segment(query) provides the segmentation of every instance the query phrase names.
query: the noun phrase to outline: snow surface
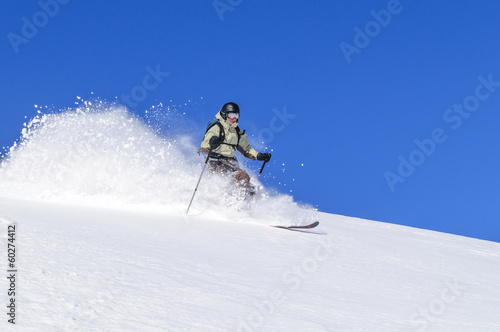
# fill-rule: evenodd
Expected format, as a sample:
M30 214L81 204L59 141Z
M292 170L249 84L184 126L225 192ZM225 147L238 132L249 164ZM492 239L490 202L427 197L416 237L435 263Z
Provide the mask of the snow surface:
M322 213L293 201L292 197L262 188L252 205L224 194L229 185L228 180L207 175L202 181L189 216L185 212L204 161L194 153L195 145L189 137L161 138L151 129L121 108L97 109L80 108L62 113L40 116L27 124L21 140L13 147L0 167L0 237L5 274L7 270L7 226L15 224L18 268L16 326L7 323L8 281L5 277L0 284L4 311L0 331L385 331L500 331L500 244L413 228ZM267 227L272 224L305 223L317 219L321 225L307 233Z

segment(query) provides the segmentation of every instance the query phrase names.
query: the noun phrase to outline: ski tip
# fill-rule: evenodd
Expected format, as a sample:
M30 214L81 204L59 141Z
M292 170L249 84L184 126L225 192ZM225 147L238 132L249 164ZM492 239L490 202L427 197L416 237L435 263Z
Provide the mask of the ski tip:
M307 228L313 228L319 225L319 221L315 221L315 222L309 225L307 225Z
M312 223L307 225L288 226L270 225L273 227L288 229L310 229L314 228L319 225L319 221L316 221Z

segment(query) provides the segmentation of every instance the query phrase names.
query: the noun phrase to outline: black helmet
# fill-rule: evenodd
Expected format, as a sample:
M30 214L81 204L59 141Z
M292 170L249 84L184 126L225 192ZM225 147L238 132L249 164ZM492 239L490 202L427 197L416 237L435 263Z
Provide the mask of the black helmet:
M224 105L220 111L220 113L223 119L226 120L227 118L227 114L230 113L240 113L240 110L237 104L232 102L229 102L225 104Z

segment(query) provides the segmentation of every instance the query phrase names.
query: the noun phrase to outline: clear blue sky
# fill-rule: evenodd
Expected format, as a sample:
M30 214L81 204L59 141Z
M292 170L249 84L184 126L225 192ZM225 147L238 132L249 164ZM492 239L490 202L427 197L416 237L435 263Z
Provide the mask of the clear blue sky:
M9 146L19 137L23 122L35 115L34 105L51 105L62 108L73 105L77 96L89 99L92 95L111 100L124 94L133 95L130 108L139 115L158 101L173 105L189 104L183 110L201 126L227 101L238 102L242 110L241 127L246 128L256 143L259 135L274 152L264 180L267 185L292 193L298 201L310 203L322 211L425 228L500 242L499 197L500 89L499 1L385 1L275 1L249 0L163 1L27 0L2 2L0 10L0 113L0 146ZM196 101L196 107L190 107L189 100Z

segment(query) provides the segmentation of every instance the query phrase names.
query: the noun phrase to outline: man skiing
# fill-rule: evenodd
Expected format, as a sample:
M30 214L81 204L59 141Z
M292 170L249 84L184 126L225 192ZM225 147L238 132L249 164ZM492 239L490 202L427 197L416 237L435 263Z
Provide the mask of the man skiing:
M208 159L209 171L225 175L231 175L238 185L246 189L248 194L254 194L254 188L250 184L250 177L247 172L240 168L235 154L236 150L240 151L244 156L250 159L268 162L271 158L271 153L260 153L253 149L250 144L245 131L241 131L238 126L240 111L238 105L232 102L227 102L216 115L214 120L210 121L203 140L201 144L201 149L204 153L208 153Z

